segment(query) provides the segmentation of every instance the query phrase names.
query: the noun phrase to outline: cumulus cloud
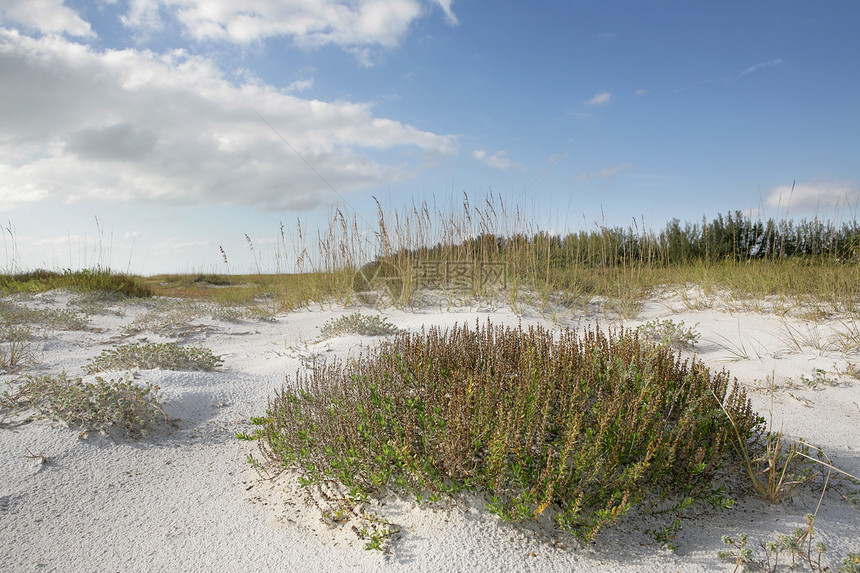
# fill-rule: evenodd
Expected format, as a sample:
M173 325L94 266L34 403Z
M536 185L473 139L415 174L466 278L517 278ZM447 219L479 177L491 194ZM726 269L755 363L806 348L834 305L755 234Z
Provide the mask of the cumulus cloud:
M613 166L605 167L593 172L588 172L580 171L574 179L577 182L582 182L597 178L602 179L603 181L602 185L607 186L613 183L616 175L621 172L629 170L633 168L633 164L628 162Z
M361 58L368 58L367 45L388 48L398 45L407 34L412 23L427 14L428 0L253 0L242 2L231 0L133 0L123 22L130 26L159 26L159 13L164 12L174 17L197 39L224 41L243 44L277 36L292 37L297 44L310 47L325 45L337 45L349 48ZM452 0L433 0L429 2L442 8L448 22L453 25L458 22L451 8Z
M111 202L159 201L179 205L252 205L271 210L304 209L328 200L331 192L326 184L261 121L256 110L338 191L345 192L407 180L425 157L456 153L457 138L419 130L413 126L375 116L370 103L301 99L292 93L308 85L297 83L283 91L253 79L237 84L230 82L212 60L179 50L163 54L130 49L99 51L57 35L31 37L12 30L0 29L0 74L5 89L0 108L0 209L41 201L66 202L89 199ZM397 164L384 161L388 151L397 148Z
M64 5L64 0L4 0L0 8L0 16L2 20L14 22L27 29L34 30L46 34L64 33L78 37L91 37L95 35L89 23L85 21L72 9Z
M840 208L848 205L854 207L860 199L860 183L851 180L835 181L821 181L798 183L773 187L769 191L766 197L766 206L794 211L815 211L830 208Z
M608 92L600 92L594 96L590 99L584 102L585 105L603 105L609 102L612 94Z
M495 153L491 154L484 150L475 150L472 154L473 158L495 169L502 170L521 169L523 166L519 163L512 161L506 151L502 150L496 151Z

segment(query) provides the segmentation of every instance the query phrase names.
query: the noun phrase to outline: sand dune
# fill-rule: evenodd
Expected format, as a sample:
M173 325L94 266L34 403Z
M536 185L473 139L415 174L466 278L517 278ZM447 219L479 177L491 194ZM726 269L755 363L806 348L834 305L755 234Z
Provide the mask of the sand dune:
M94 433L82 440L77 429L44 419L0 429L0 571L467 571L732 571L734 565L717 559L721 536L747 532L754 544L792 531L818 504L821 487L802 487L791 500L772 506L750 494L737 496L736 508L722 512L702 508L691 513L676 537L677 552L662 548L648 530L657 526L652 516L633 513L618 526L600 533L593 545L581 546L569 537L538 523L512 527L481 509L480 499L468 497L430 507L391 497L376 509L401 529L387 552L367 551L348 527L328 528L287 478L264 482L245 460L256 444L235 440L235 432L250 431L249 417L264 414L269 398L309 357L342 357L376 342L378 338L349 335L319 340L319 329L330 319L355 312L356 308L320 307L275 316L271 321L213 313L211 308L175 301L151 302L125 301L92 306L86 330L40 329L32 344L35 360L28 373L60 373L85 377L86 361L114 345L140 341L176 341L209 348L225 361L217 372L141 370L132 373L139 381L158 384L166 413L176 421L141 439L109 438ZM666 318L693 327L701 335L694 352L713 369L727 368L750 392L755 407L788 435L822 447L838 467L860 476L860 380L850 374L850 365L860 362L859 349L845 344L843 335L857 324L842 316L812 320L798 311L783 315L767 310L740 310L717 298L692 311L675 292L647 301L636 320L623 321L628 327ZM618 325L618 320L599 313L570 312L551 319L532 309L518 314L503 306L381 311L399 329L490 320L498 324L541 324L553 328ZM832 488L826 492L815 523L819 538L828 545L827 562L835 565L851 552L860 552L860 510ZM74 296L61 291L8 300L31 308L83 310ZM122 373L104 372L106 379Z

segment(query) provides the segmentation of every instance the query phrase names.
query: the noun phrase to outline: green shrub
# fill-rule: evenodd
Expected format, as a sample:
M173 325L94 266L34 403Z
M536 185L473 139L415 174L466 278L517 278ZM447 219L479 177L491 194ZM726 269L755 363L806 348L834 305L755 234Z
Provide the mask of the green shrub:
M692 350L700 338L700 334L691 328L685 326L683 321L676 323L670 319L661 321L653 320L648 322L638 327L639 336L643 338L648 342L655 344L660 344L669 346L677 350Z
M135 384L131 377L107 381L97 376L95 383L85 382L81 378L71 379L64 373L58 376L28 377L12 391L5 391L0 397L0 411L3 415L16 414L28 409L35 409L40 415L82 428L82 436L93 430L106 434L114 427L118 426L129 436L145 436L150 428L161 418L167 419L156 396L159 387L148 384L142 387Z
M732 429L722 408L730 412L741 433L751 439L761 424L744 392L724 372L713 375L699 361L682 361L667 346L642 344L635 331L625 330L607 336L597 329L580 337L566 330L556 342L551 332L538 327L527 330L494 327L488 322L484 328L456 327L444 333L435 327L426 333L398 333L361 358L346 364L325 363L297 376L272 399L265 417L253 419L265 462L255 462L273 472L287 467L299 470L302 485L336 486L356 500L385 488L419 495L471 488L488 494L490 510L511 521L535 518L552 505L556 524L587 540L650 495L709 491L711 476L732 451Z
M89 359L84 371L90 374L111 370L119 370L136 368L145 369L159 368L173 370L192 370L211 371L216 369L224 362L221 358L213 355L210 349L199 347L182 347L175 343L158 343L146 342L126 345L104 350L97 358Z
M329 338L343 334L354 334L366 336L380 336L392 334L398 331L397 327L389 322L386 318L379 315L374 316L366 315L356 312L356 313L327 321L321 328L320 337L324 339Z

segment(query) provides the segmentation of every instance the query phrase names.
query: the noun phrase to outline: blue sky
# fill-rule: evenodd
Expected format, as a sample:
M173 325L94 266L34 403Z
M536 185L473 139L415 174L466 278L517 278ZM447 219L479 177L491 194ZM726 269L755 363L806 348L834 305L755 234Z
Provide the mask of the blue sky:
M336 207L363 220L374 221L375 198L396 208L422 200L459 203L464 193L477 205L490 190L528 215L541 229L564 233L601 224L659 229L671 218L694 222L736 209L761 217L853 219L860 199L860 6L857 2L762 1L722 3L415 0L1 0L0 13L0 217L4 230L2 269L62 268L101 265L137 273L226 271L220 248L229 254L231 272L275 269L281 222L289 235L299 219L312 235Z

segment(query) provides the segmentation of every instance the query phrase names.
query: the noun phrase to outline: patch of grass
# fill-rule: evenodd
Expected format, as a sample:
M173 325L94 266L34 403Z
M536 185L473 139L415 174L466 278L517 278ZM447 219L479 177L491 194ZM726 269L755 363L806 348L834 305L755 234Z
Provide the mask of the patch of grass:
M325 363L296 377L275 396L253 437L259 440L265 462L256 462L274 473L288 467L299 472L302 485L333 488L357 500L386 489L419 495L473 489L487 495L489 509L507 521L531 520L549 510L557 525L587 540L648 497L680 493L694 497L709 490L712 474L731 454L734 428L747 439L756 434L760 423L742 389L724 373L713 375L699 361L682 361L668 347L643 344L632 330L606 335L598 330L579 336L567 330L557 340L543 328L505 329L489 324L470 329L463 325L444 332L435 327L426 333L397 333L361 358L345 365ZM722 408L732 413L736 426L728 425Z
M860 353L860 325L857 320L852 319L848 320L839 319L841 328L836 328L829 339L829 343L832 348L844 354L856 354Z
M111 430L117 428L128 436L144 436L160 420L168 420L156 395L159 387L149 384L142 386L135 384L132 377L107 381L99 377L93 382L86 382L79 378L70 378L64 373L58 376L29 376L15 387L0 394L0 411L5 419L32 409L42 416L82 428L82 438L92 431L98 431L106 435L111 435Z
M146 342L126 345L104 350L99 356L88 360L88 364L84 368L85 372L92 374L111 370L142 369L151 369L158 368L181 371L212 371L218 368L224 362L221 358L213 355L210 349L199 347L182 347L175 343L158 343Z
M35 293L58 289L66 289L78 292L100 291L113 292L128 297L140 297L147 298L152 296L152 290L135 277L127 274L116 273L104 268L93 268L95 269L66 270L61 273L53 271L39 270L9 275L0 275L0 293L7 294L22 292L27 293Z
M17 326L11 325L4 328L0 329L0 374L6 374L18 372L29 364L36 360L30 348L31 330L28 326Z
M498 195L490 194L474 205L466 195L459 205L423 201L395 210L385 210L378 201L375 225L335 208L328 222L309 242L300 223L287 241L285 226L281 225L281 240L274 255L278 270L274 275L259 274L260 255L246 236L259 273L255 275L240 275L244 284L207 289L235 303L270 293L281 310L307 304L311 301L403 306L447 299L449 304L462 300L499 299L515 308L522 304L584 306L592 299L602 301L604 311L635 318L642 299L654 290L673 285L698 285L704 293L726 292L736 308L784 313L813 303L819 313L856 312L860 306L860 267L855 263L860 230L856 222L839 226L818 221L755 221L737 212L695 225L672 220L663 230L649 230L642 220L625 229L594 223L594 229L557 235L544 232L517 207L508 206ZM281 274L290 242L296 263L292 274ZM227 253L221 250L229 273Z
M213 319L231 322L237 322L243 320L251 320L263 322L270 322L276 320L270 310L256 304L244 306L234 305L223 305L217 304L208 309L208 312Z
M315 300L322 301L332 293L326 286L330 278L327 273L296 273L291 274L217 275L158 275L140 278L141 282L151 289L156 296L175 297L214 302L222 307L234 308L256 304L255 299L259 297L271 298L274 302L274 311L287 311L304 306Z

